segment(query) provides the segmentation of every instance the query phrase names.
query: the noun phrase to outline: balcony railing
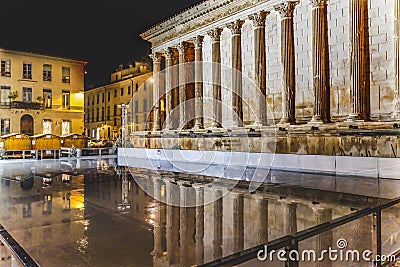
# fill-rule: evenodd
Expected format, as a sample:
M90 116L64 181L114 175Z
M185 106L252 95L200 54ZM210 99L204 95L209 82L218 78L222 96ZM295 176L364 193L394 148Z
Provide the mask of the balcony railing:
M32 79L32 74L24 73L23 75L23 79Z
M1 76L6 77L11 77L11 72L3 71L1 72Z
M43 76L43 81L52 81L52 76L48 75L47 76Z
M40 103L32 102L28 102L14 101L11 104L11 108L18 109L24 109L41 110L43 107L44 106Z

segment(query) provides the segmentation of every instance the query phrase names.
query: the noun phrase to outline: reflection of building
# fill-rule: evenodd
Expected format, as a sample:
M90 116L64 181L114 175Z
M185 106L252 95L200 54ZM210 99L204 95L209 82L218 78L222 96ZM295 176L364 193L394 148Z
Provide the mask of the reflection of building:
M81 134L83 132L84 80L84 67L87 62L58 57L1 49L0 50L1 68L0 79L1 135L12 133L22 133L30 135L46 133L52 133L58 135L64 135L72 133L77 133Z
M111 74L111 83L107 85L91 89L85 93L85 126L88 136L94 139L109 139L113 140L117 137L121 135L121 110L117 105L124 104L129 104L130 108L128 114L128 131L140 131L146 128L146 121L151 107L152 91L152 85L150 79L152 75L147 66L141 63L136 63L136 65L125 69L121 69Z

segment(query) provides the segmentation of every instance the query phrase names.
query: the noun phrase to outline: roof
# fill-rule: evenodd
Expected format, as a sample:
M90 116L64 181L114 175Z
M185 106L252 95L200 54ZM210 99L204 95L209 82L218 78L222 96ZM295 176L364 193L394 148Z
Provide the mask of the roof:
M20 135L20 136L29 137L28 135L16 133L11 133L11 134L0 136L0 138L4 139L15 136Z
M106 84L104 85L98 86L88 89L85 90L85 93L87 93L91 91L94 91L100 89L104 89L104 87L106 87L111 86L111 87L120 83L123 82L130 80L137 79L141 78L143 76L147 76L149 78L153 76L153 72L151 70L150 72L133 77L129 77L115 82Z
M32 136L32 138L39 138L47 136L49 136L49 135L53 137L58 137L59 138L61 137L53 134L40 134Z
M89 63L86 61L70 58L59 56L52 55L43 53L34 53L34 52L18 50L8 49L1 47L0 48L0 52L12 53L16 54L20 54L30 56L37 56L51 59L56 60L67 61L76 63L86 65Z

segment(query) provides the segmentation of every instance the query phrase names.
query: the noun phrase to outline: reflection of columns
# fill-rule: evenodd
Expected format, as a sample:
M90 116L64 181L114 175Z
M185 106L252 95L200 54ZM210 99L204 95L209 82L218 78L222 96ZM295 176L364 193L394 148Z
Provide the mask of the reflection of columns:
M169 131L172 127L172 113L171 115L173 104L172 100L173 86L173 68L174 62L173 64L174 54L172 48L167 48L164 52L166 60L166 71L165 75L166 85L166 116L165 129Z
M287 203L283 202L282 204L283 208L284 229L284 234L287 235L293 235L297 233L297 214L296 216L297 205L294 203Z
M188 209L187 205L188 201L188 188L184 186L179 186L180 190L180 229L179 233L180 239L180 254L181 258L180 263L181 266L187 266L188 264L188 239L187 241L188 233Z
M179 54L179 111L180 115L179 128L180 128L184 129L187 123L186 112L186 102L187 98L186 94L187 82L187 64L186 66L187 58L187 43L183 42L181 42L177 47Z
M223 203L222 192L221 190L217 190L216 192L215 190L215 199L216 199L213 204L214 206L214 238L213 243L214 253L213 255L215 260L221 258L223 254L222 251L222 243L223 233L222 229L223 225Z
M195 188L196 192L196 237L195 235L196 243L196 265L200 265L204 263L204 204L205 206L204 199L204 188L201 186L195 187L197 186L192 186Z
M222 102L221 82L222 84L221 75L221 61L220 40L222 29L220 28L216 28L208 32L208 34L212 40L212 77L213 99L213 119L212 128L218 128L222 127Z
M260 91L260 94L256 94L257 98L256 99L257 102L256 111L258 111L254 125L259 126L266 125L267 121L266 112L266 58L265 35L265 23L266 17L271 13L268 11L261 11L258 13L256 13L249 16L249 19L253 21L254 33L254 42L255 64L255 77L256 89Z
M233 252L235 253L243 251L244 247L244 197L242 194L232 193L233 199L233 239L234 243Z
M268 219L268 200L263 198L263 197L256 196L255 199L256 209L258 212L258 216L259 216L257 224L258 224L259 228L257 232L258 234L255 241L256 241L256 245L266 244L268 241L268 228L269 224Z
M199 36L193 37L193 41L195 45L195 116L196 120L194 129L204 129L203 102L203 44L204 36L197 35Z
M168 261L170 265L178 263L179 251L179 220L180 222L179 213L179 207L174 206L171 204L177 204L179 197L179 191L176 185L169 183L171 182L166 182L165 187L166 185L166 189L167 201L168 205L166 206L167 210L166 224L167 248Z
M157 131L160 130L160 81L161 61L161 57L159 53L152 53L150 57L152 58L153 62L153 100L154 110L153 117L154 115L153 122L153 131Z
M323 250L327 250L330 249L328 248L333 246L333 234L332 230L328 230L323 233L316 236L316 246L315 250L318 256ZM332 220L332 210L318 206L317 207L313 207L313 209L316 219L316 225L320 225L324 223L329 222ZM316 266L321 266L325 267L332 266L332 261L331 261L326 257L324 257L324 261L320 262L317 263Z
M367 106L369 95L367 95L366 72L368 70L366 64L369 64L366 59L365 52L366 47L365 33L366 23L369 23L365 20L366 10L366 5L365 0L350 0L350 69L351 89L352 109L348 119L349 121L362 120L367 120Z
M242 52L241 41L242 27L245 21L241 20L235 20L237 21L227 24L227 27L231 30L232 34L232 95L233 127L243 127L243 113L242 90Z
M327 0L310 0L312 7L313 31L313 71L314 93L314 115L311 122L315 123L328 122L330 119L330 86L329 57L328 32L327 9Z
M281 53L283 69L282 92L282 119L280 123L288 123L295 124L295 89L296 85L295 80L295 58L294 39L293 16L294 10L299 1L287 1L275 6L275 10L279 12L281 16Z
M156 202L155 211L154 234L154 247L153 252L152 254L157 257L160 257L162 254L162 226L163 228L162 221L162 205L160 205L161 195L161 182L158 178L153 180L154 184L154 198Z
M395 54L395 95L394 110L392 114L392 118L396 119L400 119L400 63L400 40L399 42L400 34L400 0L395 0L394 13L394 20L395 24L394 29Z

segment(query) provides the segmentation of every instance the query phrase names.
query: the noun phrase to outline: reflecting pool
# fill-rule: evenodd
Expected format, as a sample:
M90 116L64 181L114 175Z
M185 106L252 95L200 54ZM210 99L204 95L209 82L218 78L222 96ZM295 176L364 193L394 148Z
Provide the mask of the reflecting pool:
M136 168L124 169L118 168L114 158L97 160L53 160L0 163L0 222L29 254L42 266L189 266L203 264L220 258L345 216L367 207L373 207L397 196L400 188L400 182L391 180L380 181L356 178L322 176L307 174L272 172L264 185L254 193L246 189L247 182L240 182L231 187L228 181L209 182L214 178ZM368 216L300 243L301 248L319 251L330 246L335 247L338 239L346 239L349 248L370 249L374 247L374 216ZM400 247L400 233L399 206L383 211L383 253L390 253ZM265 262L253 260L241 266L266 266ZM321 261L318 266L344 266L343 263ZM316 263L304 262L299 266L316 266ZM282 262L275 261L272 266L285 266ZM7 256L5 250L1 248L2 257ZM360 266L350 263L345 266Z

